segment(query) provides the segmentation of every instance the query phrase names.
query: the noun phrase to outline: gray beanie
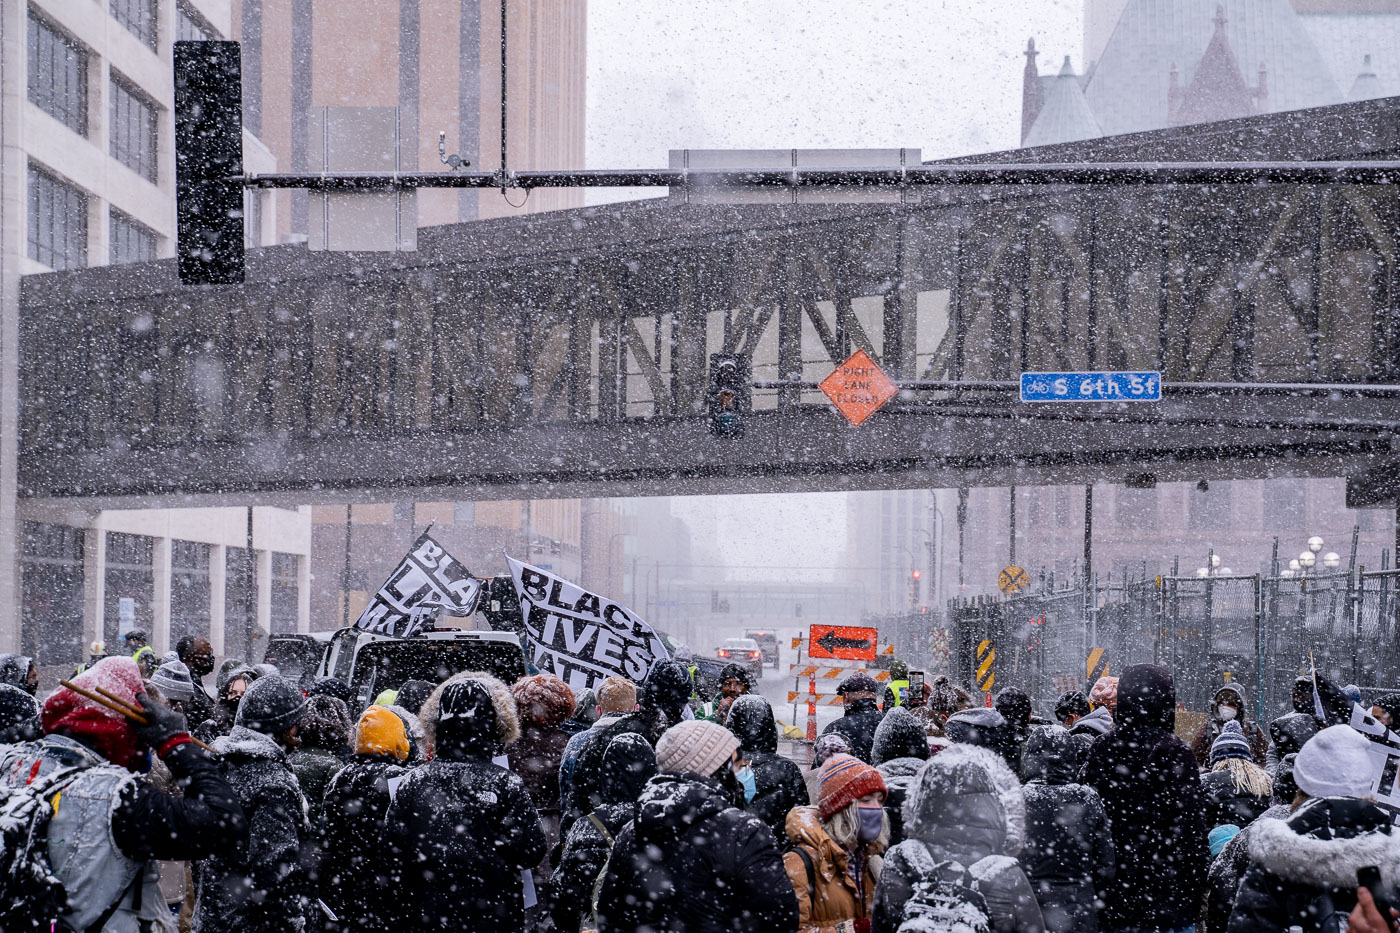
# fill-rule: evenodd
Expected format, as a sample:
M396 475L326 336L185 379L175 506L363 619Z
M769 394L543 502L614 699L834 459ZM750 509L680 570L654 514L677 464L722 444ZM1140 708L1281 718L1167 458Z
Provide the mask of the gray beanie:
M159 690L162 695L174 701L188 701L194 697L194 687L187 665L177 660L168 660L163 662L150 678L150 683Z
M307 700L293 684L280 675L267 675L259 678L249 685L238 707L235 724L269 735L275 735L299 723L301 716L307 705Z

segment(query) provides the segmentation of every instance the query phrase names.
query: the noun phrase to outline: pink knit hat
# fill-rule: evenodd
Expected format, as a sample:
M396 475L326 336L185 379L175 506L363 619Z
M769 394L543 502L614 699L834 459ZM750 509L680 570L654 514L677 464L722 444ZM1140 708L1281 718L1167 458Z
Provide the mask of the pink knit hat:
M1103 676L1096 681L1090 694L1090 701L1095 707L1106 706L1112 711L1116 710L1117 697L1119 678L1114 676Z
M886 796L887 789L883 778L879 771L852 756L839 754L831 757L821 768L819 781L818 806L822 819L828 819L854 801L874 791Z

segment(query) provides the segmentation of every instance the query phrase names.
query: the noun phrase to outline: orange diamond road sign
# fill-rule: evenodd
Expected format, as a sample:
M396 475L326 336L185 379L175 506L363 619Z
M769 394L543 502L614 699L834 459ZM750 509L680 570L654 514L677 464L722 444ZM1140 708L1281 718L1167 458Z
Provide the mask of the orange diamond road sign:
M820 388L853 427L860 425L898 393L898 388L863 349L855 352L820 384Z
M810 627L808 646L810 658L828 658L871 661L875 660L878 641L878 630L874 628L815 624Z

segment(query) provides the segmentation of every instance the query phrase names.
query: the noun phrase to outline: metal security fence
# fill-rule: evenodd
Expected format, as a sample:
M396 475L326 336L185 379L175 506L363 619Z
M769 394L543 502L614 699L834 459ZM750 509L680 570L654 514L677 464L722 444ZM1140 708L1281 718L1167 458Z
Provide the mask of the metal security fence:
M1227 679L1240 685L1248 700L1270 717L1287 706L1293 680L1313 663L1332 680L1376 689L1400 686L1400 644L1396 644L1400 614L1400 570L1357 570L1306 575L1165 576L1143 580L1094 580L1003 599L984 597L953 601L946 612L951 654L945 668L961 683L974 686L978 644L987 640L996 650L994 690L1013 685L1029 692L1046 713L1062 691L1087 688L1105 665L1115 675L1133 663L1155 663L1167 667L1175 678L1178 700L1188 709L1204 711L1214 693Z

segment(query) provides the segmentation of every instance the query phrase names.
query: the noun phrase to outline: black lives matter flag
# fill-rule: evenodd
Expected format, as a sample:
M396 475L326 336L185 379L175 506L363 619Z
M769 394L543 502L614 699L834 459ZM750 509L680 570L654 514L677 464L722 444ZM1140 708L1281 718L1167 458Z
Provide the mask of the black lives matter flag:
M415 634L440 612L445 611L451 615L466 616L474 612L481 592L481 581L475 578L425 531L358 618L354 627L372 632L406 638Z
M507 557L519 600L530 654L537 669L560 676L576 692L593 688L606 677L619 675L639 684L656 661L669 658L669 653L654 629L621 604L586 590L547 571Z

